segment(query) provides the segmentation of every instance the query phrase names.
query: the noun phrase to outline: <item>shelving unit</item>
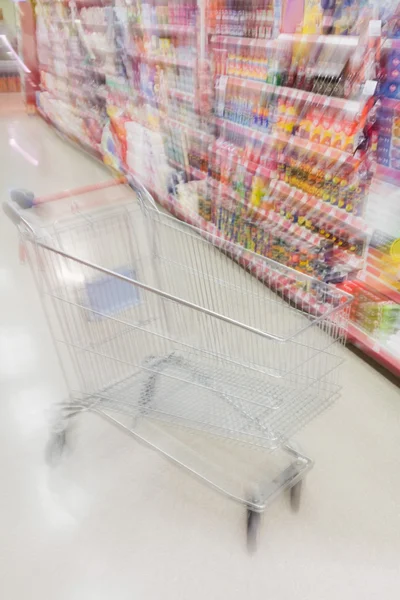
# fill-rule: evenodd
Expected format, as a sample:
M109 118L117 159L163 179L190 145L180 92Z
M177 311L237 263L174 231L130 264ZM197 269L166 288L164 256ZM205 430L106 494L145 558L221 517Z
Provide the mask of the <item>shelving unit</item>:
M215 96L214 118L218 142L235 153L246 167L241 202L237 199L237 158L227 157L225 165L219 165L214 179L218 180L220 172L224 172L224 185L215 196L215 183L211 186L210 199L216 205L211 213L215 223L220 225L228 238L246 247L250 242L252 249L324 280L335 282L354 274L364 266L369 230L363 219L363 208L372 174L373 157L366 130L376 85L372 63L355 71L354 61L362 55L372 58L375 41L371 42L368 31L362 36L345 36L282 34L267 40L249 36L223 35L209 35L209 46L214 68ZM261 236L271 238L268 244L250 241ZM261 175L255 171L265 162L270 168Z
M384 366L396 376L400 378L400 359L398 351L395 347L394 349L389 348L383 343L374 338L358 327L353 323L349 323L348 332L348 340L369 356Z
M375 28L356 35L279 33L281 7L268 1L228 4L221 0L184 4L149 0L130 4L122 0L38 1L38 44L42 78L38 104L45 118L70 137L122 172L135 172L168 210L202 230L223 245L233 241L239 246L237 260L269 284L268 273L261 273L257 253L332 283L359 276L368 284L383 285L367 247L373 228L365 220L365 204L372 176L376 140L370 126L376 88L374 62L379 42ZM184 204L185 189L198 194L197 207ZM289 298L310 293L283 282ZM350 338L366 340L367 333L355 324ZM385 108L400 112L400 102L389 98L382 103ZM398 303L399 293L395 288L388 291L388 298Z
M379 108L377 116L376 130L377 140L377 163L376 178L368 207L367 220L371 227L371 238L368 250L365 270L359 273L358 279L367 289L379 295L376 302L371 304L371 314L374 314L373 331L367 329L371 329L370 320L360 315L356 318L350 333L352 340L365 352L400 376L400 252L391 252L400 233L400 193L398 187L400 183L400 94L398 90L400 79L398 69L400 62L400 39L384 39L385 35L393 33L392 26L396 27L397 19L389 20L383 24L384 33L380 55L380 67ZM367 328L363 323L366 319Z

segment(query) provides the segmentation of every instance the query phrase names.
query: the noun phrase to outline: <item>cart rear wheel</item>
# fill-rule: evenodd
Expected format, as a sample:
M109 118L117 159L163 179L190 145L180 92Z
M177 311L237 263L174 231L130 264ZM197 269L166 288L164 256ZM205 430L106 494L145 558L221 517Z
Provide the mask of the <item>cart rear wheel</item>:
M49 466L56 466L60 461L66 445L67 437L67 432L65 428L63 430L52 433L46 447L45 454L46 461Z
M250 552L255 552L257 548L258 533L260 528L261 514L252 510L249 508L247 508L247 547Z
M290 501L291 507L294 512L298 512L300 505L302 489L303 482L304 481L300 480L290 489Z

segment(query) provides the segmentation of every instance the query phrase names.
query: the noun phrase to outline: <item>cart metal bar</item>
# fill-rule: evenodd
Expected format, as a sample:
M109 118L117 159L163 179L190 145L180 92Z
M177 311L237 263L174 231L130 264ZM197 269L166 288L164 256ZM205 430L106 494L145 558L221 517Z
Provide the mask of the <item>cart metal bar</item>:
M189 225L159 211L151 194L134 176L35 199L34 194L20 190L13 193L3 208L19 229L40 293L71 397L59 405L49 447L49 458L53 461L62 450L71 419L86 410L99 415L247 509L247 531L250 542L261 511L284 490L290 489L292 508L297 508L302 480L314 463L291 446L290 437L334 402L341 391L337 376L352 297L308 276L247 251L239 256L235 244L215 235L213 230L202 231L196 224ZM40 223L25 210L57 200L65 200ZM127 181L137 194L134 202L118 193L128 189ZM297 295L293 304L285 296L290 286ZM259 281L254 276L259 267L267 274ZM101 191L120 185L120 189L101 196ZM228 259L233 254L238 265Z
M215 318L253 333L263 338L284 343L292 339L302 333L317 322L326 320L335 310L335 307L317 316L313 316L314 320L303 328L297 331L292 335L284 337L268 333L216 312L143 283L136 280L114 272L89 261L86 261L78 257L48 245L40 241L37 238L33 241L40 247L77 263L94 269L98 271L145 290L157 294L162 297ZM20 205L15 201L8 201L2 204L4 211L17 225L20 221L35 236L35 230L32 226L21 214L22 210ZM140 189L144 191L145 196L150 198L152 202L152 209L155 203L147 189L139 182ZM344 291L342 296L348 299L342 303L343 307L352 301L352 296ZM195 227L187 224L186 227L196 232L202 237L209 237ZM228 248L221 247L229 253L229 246L234 244L221 239L221 245L228 245ZM306 275L305 278L313 282L313 279ZM174 221L174 218L166 215L167 218ZM185 230L182 234L189 235ZM157 207L155 212L159 213ZM46 201L52 201L52 198ZM63 198L68 197L63 195Z
M143 444L157 451L173 463L183 468L196 478L202 480L210 487L226 496L233 501L241 505L245 504L252 511L260 513L264 512L267 506L286 489L290 488L300 481L313 466L314 462L309 458L297 451L288 444L284 446L284 450L295 459L293 462L275 478L269 482L262 495L257 501L253 501L249 498L239 497L233 494L227 489L217 484L212 480L199 473L166 451L161 447L150 442L145 438L104 411L94 408L89 407L87 410L96 414L102 418L112 423L127 434L132 436Z
M73 190L69 189L51 195L35 197L33 201L33 206L35 206L59 200L86 194L92 192L105 189L119 185L127 182L126 177L118 177L120 178L110 180L105 182L80 187Z
M162 297L220 320L248 331L266 339L270 339L277 342L285 342L290 340L304 330L301 330L292 336L282 337L267 333L236 320L230 318L198 305L148 285L144 283L107 269L89 261L84 260L39 241L35 240L36 245L55 254L95 270L109 276L113 277L137 287L156 294ZM316 318L314 322L318 319L326 319L325 315Z

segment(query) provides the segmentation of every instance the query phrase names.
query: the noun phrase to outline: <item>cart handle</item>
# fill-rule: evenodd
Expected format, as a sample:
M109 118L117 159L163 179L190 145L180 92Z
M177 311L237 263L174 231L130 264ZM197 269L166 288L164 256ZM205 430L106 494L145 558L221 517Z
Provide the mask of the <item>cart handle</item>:
M153 210L160 212L152 195L136 176L130 174L125 177L120 177L117 179L106 182L64 191L59 193L46 196L36 197L31 191L23 189L12 189L10 192L10 199L3 203L3 209L5 213L16 226L22 223L34 234L34 230L32 226L22 215L23 211L27 210L46 203L77 196L122 184L127 182L132 189L136 192L139 201L143 209L147 210L149 207Z
M148 208L145 203L149 203L151 209L157 211L155 212L160 212L154 199L154 198L147 188L142 184L139 178L131 173L125 172L125 178L130 187L135 191L138 196L139 201L141 202L142 206L145 210Z
M34 230L31 224L22 216L21 211L31 208L35 205L34 200L34 194L28 190L20 189L14 189L10 191L10 200L3 202L3 209L5 213L16 226L18 226L22 223L34 234Z

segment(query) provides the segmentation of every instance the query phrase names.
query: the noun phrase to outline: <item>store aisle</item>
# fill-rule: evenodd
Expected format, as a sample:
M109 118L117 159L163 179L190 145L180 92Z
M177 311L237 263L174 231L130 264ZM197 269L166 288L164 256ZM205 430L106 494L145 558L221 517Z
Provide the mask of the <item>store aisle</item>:
M257 555L246 554L244 511L93 416L82 416L75 429L69 453L58 468L51 470L44 461L50 406L66 393L30 271L19 263L16 230L0 213L0 432L2 485L0 520L1 533L0 596L12 600L108 600L112 597L121 600L192 600L247 599L306 600L369 599L394 597L400 583L398 560L400 549L400 396L398 388L348 350L343 395L331 410L309 425L297 440L317 464L309 476L300 513L291 514L286 497L278 500L265 515ZM59 139L39 118L22 117L13 123L0 118L1 191L3 200L11 187L26 187L40 195L108 179L109 171Z

